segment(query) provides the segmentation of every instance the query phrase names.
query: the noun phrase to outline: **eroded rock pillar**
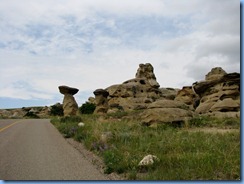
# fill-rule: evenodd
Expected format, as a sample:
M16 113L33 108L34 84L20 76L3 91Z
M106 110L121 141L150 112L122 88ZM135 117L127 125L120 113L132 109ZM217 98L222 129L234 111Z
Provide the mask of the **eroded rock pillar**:
M80 90L78 89L66 86L59 86L59 89L60 93L64 95L63 104L64 117L65 116L73 116L77 115L78 109L78 105L73 95L74 95Z
M107 113L108 109L108 102L107 98L109 94L106 90L102 89L98 89L93 92L95 96L96 108L94 112L96 114L102 114Z

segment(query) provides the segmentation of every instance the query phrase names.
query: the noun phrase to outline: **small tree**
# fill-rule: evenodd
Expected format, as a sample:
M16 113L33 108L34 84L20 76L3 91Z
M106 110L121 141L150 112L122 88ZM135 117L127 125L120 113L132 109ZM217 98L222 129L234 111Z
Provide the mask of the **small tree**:
M82 105L79 109L79 112L82 114L92 114L94 111L96 107L96 105L92 103L87 102L83 104Z

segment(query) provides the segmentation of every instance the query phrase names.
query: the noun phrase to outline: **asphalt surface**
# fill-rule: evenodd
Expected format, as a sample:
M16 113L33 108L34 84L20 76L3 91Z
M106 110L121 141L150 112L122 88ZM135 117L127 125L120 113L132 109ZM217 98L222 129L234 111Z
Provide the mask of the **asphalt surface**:
M103 174L98 169L87 160L74 148L69 144L49 121L48 119L43 119L33 120L29 119L19 120L0 120L0 180L110 180Z

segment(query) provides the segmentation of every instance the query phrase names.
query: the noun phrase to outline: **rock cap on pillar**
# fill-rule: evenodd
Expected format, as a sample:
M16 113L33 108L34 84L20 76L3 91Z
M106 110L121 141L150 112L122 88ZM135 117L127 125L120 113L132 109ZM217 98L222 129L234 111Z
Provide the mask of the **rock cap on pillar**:
M79 89L67 86L63 85L58 87L61 94L68 94L75 95L79 90Z
M101 95L105 97L109 96L109 94L106 90L102 89L98 89L93 92L95 96L100 95Z

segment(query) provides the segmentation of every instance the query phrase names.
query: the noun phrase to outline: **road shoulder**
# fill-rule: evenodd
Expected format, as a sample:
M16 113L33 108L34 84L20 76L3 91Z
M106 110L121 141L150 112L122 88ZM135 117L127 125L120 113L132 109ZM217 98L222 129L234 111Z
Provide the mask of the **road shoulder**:
M84 145L82 143L78 142L71 138L66 138L66 141L82 154L88 161L92 164L103 174L104 174L104 171L105 165L100 157L95 154L92 152L86 149ZM126 179L116 173L113 173L106 175L110 180L124 180Z

